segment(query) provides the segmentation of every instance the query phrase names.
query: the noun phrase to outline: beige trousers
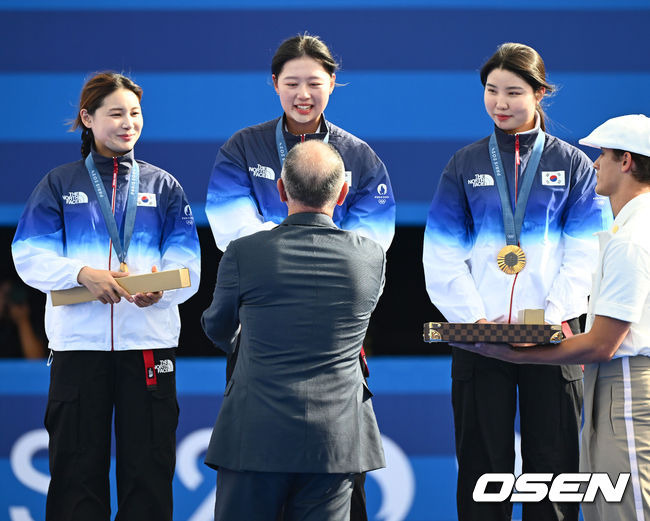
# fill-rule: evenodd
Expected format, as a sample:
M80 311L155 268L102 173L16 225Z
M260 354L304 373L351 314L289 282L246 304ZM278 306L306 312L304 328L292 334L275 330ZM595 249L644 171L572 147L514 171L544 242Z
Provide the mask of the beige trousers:
M584 421L580 459L580 472L606 472L611 482L616 483L620 473L631 473L622 501L618 503L606 503L599 491L593 503L581 503L585 521L650 521L650 356L621 357L606 363L585 365L584 394Z

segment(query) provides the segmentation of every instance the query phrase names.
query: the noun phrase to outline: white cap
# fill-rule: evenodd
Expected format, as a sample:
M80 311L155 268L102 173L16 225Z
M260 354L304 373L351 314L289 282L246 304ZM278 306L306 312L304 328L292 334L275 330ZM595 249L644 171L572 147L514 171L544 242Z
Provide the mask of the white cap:
M599 148L617 149L639 154L650 157L650 119L641 113L637 115L628 115L616 117L608 120L599 126L586 137L579 140L580 144L592 147Z

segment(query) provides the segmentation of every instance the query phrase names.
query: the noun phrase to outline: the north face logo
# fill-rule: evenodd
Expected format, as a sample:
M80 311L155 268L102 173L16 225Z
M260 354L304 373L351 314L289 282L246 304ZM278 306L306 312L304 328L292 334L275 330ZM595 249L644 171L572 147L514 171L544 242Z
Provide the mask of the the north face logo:
M168 359L164 359L166 360L160 360L160 363L156 365L155 366L156 371L158 374L169 373L173 372L174 370L173 362Z
M479 174L477 173L473 179L468 179L468 184L474 187L489 186L494 186L494 180L492 176L488 174Z
M253 176L267 179L271 180L275 180L275 173L273 169L269 167L258 164L256 167L249 167L249 171Z
M83 192L69 192L68 195L61 195L65 203L70 205L77 204L88 203L88 196Z

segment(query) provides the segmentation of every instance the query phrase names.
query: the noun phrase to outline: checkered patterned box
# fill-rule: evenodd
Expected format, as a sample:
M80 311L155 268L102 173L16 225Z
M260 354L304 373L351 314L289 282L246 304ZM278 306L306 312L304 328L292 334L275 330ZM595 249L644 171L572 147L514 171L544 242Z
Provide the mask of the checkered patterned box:
M493 343L534 343L538 344L559 343L564 338L561 329L561 325L535 324L503 324L481 323L445 323L429 322L424 324L424 341L428 343L435 342L447 342L470 343L482 342Z

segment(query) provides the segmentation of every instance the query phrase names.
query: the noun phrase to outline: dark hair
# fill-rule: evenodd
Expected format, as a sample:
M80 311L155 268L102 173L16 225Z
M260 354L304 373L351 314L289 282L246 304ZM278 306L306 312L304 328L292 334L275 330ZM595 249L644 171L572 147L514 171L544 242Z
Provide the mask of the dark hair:
M535 93L541 88L545 88L548 95L555 90L554 86L546 81L546 75L544 62L538 52L531 47L520 43L513 43L509 42L501 44L492 56L482 67L480 71L480 78L483 85L485 87L488 75L495 69L505 69L519 76L531 86ZM540 116L540 123L541 129L545 131L545 114L543 109L538 102L536 110Z
M276 51L272 59L271 68L271 72L277 79L282 71L285 64L290 60L307 56L318 62L331 76L337 71L339 66L333 57L328 47L318 36L313 36L305 33L289 38L282 42Z
M323 208L336 203L344 180L344 164L340 155L334 147L319 140L310 140L296 145L289 151L286 157L281 174L286 192L294 200L312 208Z
M650 157L637 153L629 152L633 162L633 166L631 172L636 181L645 184L650 184ZM626 151L619 149L611 149L617 161L620 161Z
M129 78L121 74L109 71L105 71L96 74L84 84L80 96L79 107L76 118L71 124L71 131L82 128L81 139L81 154L84 159L90 152L94 137L92 130L85 126L81 118L80 111L84 108L91 116L102 105L105 98L117 90L122 89L126 89L132 91L140 102L142 97L142 88L136 84Z

